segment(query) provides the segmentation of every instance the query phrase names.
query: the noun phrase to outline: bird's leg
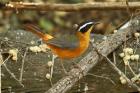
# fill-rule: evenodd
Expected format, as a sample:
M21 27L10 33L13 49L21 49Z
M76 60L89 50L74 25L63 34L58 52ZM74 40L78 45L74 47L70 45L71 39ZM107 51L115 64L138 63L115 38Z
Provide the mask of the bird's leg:
M60 62L63 70L66 75L68 73L65 68L63 62L62 58L61 60L60 58Z

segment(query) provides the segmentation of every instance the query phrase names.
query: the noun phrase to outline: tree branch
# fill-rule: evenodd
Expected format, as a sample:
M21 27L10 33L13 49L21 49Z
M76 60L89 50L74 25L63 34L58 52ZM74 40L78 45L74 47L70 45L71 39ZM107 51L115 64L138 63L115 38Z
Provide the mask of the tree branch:
M78 66L82 68L81 69L75 68L74 67L71 71L70 69L69 75L68 75L65 77L64 77L55 84L54 85L54 86L44 93L64 93L73 86L76 82L77 81L81 78L83 77L83 73L85 75L87 75L87 73L90 69L94 67L96 63L97 63L104 58L102 57L104 56L99 56L95 50L94 50L90 52L79 62L78 61ZM121 45L124 41L129 39L132 38L132 34L135 30L136 32L136 26L133 31L131 28L131 26L135 26L129 22L127 23L123 26L122 27L118 32L114 34L106 40L101 43L98 45L97 46L98 51L103 55L106 56L116 49L119 45ZM130 86L131 84L134 88L138 89L138 88L134 86L131 83ZM132 20L135 21L133 22L140 21L135 19L136 20ZM138 24L137 25L138 27Z
M127 4L126 6L126 2L100 2L86 3L70 4L57 4L45 3L47 4L41 3L33 3L17 2L10 2L6 4L4 4L0 3L0 7L7 10L29 10L44 11L65 11L69 12L76 11L80 11L95 10L126 10ZM130 10L140 9L140 2L130 2L129 5Z
M3 62L3 59L0 51L0 66L1 66Z

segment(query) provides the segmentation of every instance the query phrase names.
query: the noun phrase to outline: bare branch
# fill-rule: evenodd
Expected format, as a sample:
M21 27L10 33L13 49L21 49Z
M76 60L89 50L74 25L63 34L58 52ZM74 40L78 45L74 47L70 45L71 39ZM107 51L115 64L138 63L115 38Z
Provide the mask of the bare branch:
M1 53L0 54L0 59L1 63L0 61L1 65L0 67L3 66L4 66L7 71L13 78L14 79L23 87L25 86L20 82L20 80L18 80L14 74L14 73L11 72L6 65L5 61L6 62L7 62L11 56L10 54L4 61L3 61ZM0 70L0 74L1 76L1 72ZM1 71L1 67L0 69Z
M23 56L21 68L19 81L22 82L23 73L24 69L25 58L28 50L28 49L27 47Z
M2 61L1 65L2 65L6 62L8 61L11 56L10 54L3 62L3 58ZM1 57L2 57L2 56L1 55Z
M135 30L130 29L131 27L131 26L130 22L127 23L123 26L122 27L118 32L114 34L106 40L101 43L98 45L97 46L98 51L104 56L99 56L95 50L94 50L87 54L87 56L85 56L78 64L80 68L81 66L81 69L75 68L71 69L68 76L64 77L55 84L54 85L54 86L44 93L64 93L73 86L76 82L77 81L81 78L83 77L83 73L85 75L87 75L87 73L91 68L95 66L95 64L99 62L104 57L105 57L113 51L126 40L130 39L131 37L132 39L132 33L136 30L134 29ZM139 86L138 88L134 83L133 85L129 79L127 80L129 83L129 84L138 90L139 90ZM122 72L117 68L116 72L117 71L119 71L119 74L124 76L125 77L123 73L122 75ZM114 67L117 67L112 63L111 65ZM137 20L132 20L135 21ZM138 19L137 21L139 21Z
M112 61L111 63L111 60L107 57L106 56L101 54L102 56L106 58L106 59L110 64L115 71L121 76L125 78L130 86L138 90L139 91L140 91L140 87L135 84L136 83L131 82L131 80L119 69L117 67ZM132 71L132 70L131 69L131 71Z
M108 77L96 75L94 74L89 73L86 75L94 76L95 77L102 78L108 80L113 84L116 85L114 81Z
M10 3L3 5L5 4L0 4L0 5L3 9L10 10L17 10L15 11L22 10L30 10L45 11L65 11L69 12L76 11L80 11L95 10L126 10L127 6L128 7L126 3L127 2L98 2L86 3L70 4L55 4L45 3L47 4L41 3L33 3L17 2L8 2ZM131 10L140 9L140 2L130 2L129 5L129 9Z
M4 62L3 65L7 71L12 77L12 78L18 82L23 88L24 86L16 77L8 68Z
M3 62L4 64L3 59L1 52L0 53L0 66L1 66Z

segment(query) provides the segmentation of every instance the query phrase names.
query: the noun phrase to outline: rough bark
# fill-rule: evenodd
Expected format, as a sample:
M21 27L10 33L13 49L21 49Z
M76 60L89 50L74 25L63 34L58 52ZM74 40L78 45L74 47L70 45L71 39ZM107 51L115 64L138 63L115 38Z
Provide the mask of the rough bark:
M38 92L42 93L42 91L46 91L46 93L64 93L72 87L76 82L77 81L85 75L86 75L88 71L96 65L103 57L98 55L94 49L88 53L79 63L78 66L82 69L76 68L71 69L68 75L62 78L61 79L62 75L60 68L59 63L61 62L56 62L57 58L55 61L53 80L52 80L54 85L51 89L50 86L50 82L45 77L46 73L48 73L49 69L47 66L47 62L50 59L46 56L50 55L46 53L38 53L36 56L34 53L28 52L25 59L23 74L23 79L22 84L24 84L24 87L20 86L20 85L15 79L11 78L11 76L6 70L3 65L2 68L2 92L4 93L8 93L9 91L18 93L23 92ZM38 38L30 33L28 33L24 31L9 31L9 32L2 36L0 33L0 40L2 41L1 44L2 52L4 61L7 58L5 53L3 52L6 50L17 48L20 50L19 55L18 61L16 62L15 62L10 59L4 64L6 64L8 69L12 72L12 75L14 74L17 79L20 75L20 72L22 63L21 61L23 56L26 49L26 47L30 46L32 45L27 45L33 40L38 40ZM122 43L130 38L132 38L133 32L138 31L140 30L139 25L140 25L139 18L136 18L130 22L127 23L118 30L118 32L108 37L107 39L96 46L100 53L104 54L106 56L115 50L118 46L122 45ZM71 62L69 62L65 64L67 65L68 68L70 63ZM4 40L7 36L10 40Z
M93 49L94 50L90 52L79 62L78 66L82 69L75 68L71 70L70 71L68 76L64 77L55 84L52 88L45 92L46 93L64 93L73 86L76 82L77 81L84 76L83 75L83 74L86 75L88 71L96 65L103 57L98 55L97 52ZM140 21L140 20L136 19L132 21L127 23L118 30L120 32L118 32L107 38L108 39L102 42L98 45L96 46L99 52L105 56L106 56L112 52L119 46L124 42L131 38L132 38L133 33L138 30L137 25L138 27L137 21ZM134 24L135 22L136 24Z
M70 4L57 4L45 3L47 4L41 3L33 3L17 2L10 2L7 4L0 4L0 5L3 9L10 10L17 10L15 11L24 10L29 10L44 11L65 11L69 12L76 11L82 11L97 10L126 10L127 6L126 2L100 2L86 3ZM140 8L140 2L130 2L129 5L129 9L131 10L135 10Z

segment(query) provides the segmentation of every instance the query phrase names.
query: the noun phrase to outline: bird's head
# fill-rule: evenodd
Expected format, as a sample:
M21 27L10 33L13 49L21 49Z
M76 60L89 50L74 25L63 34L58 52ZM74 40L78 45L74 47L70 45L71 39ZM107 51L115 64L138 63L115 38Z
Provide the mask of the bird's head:
M99 24L99 22L89 21L84 22L80 23L77 27L77 31L83 33L83 34L87 32L91 32L92 30L93 28L94 30L94 26L97 24Z

